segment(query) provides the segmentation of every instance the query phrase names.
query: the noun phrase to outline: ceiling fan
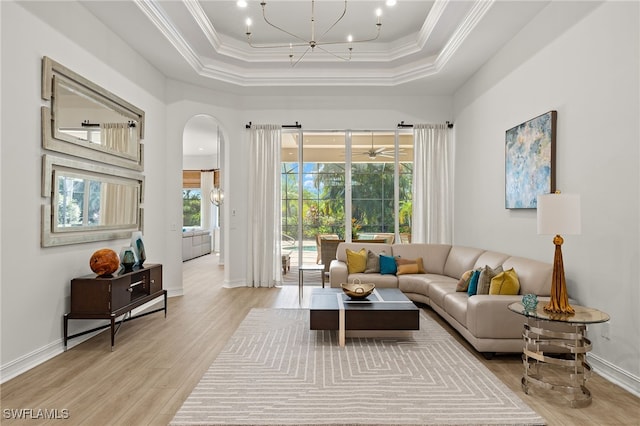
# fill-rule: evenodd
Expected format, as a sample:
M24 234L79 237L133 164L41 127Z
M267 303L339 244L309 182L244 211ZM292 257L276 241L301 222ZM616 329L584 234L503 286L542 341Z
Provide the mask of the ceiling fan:
M367 150L362 152L356 153L356 155L367 155L369 159L375 160L379 156L381 157L394 158L395 154L393 148L388 149L387 147L380 147L376 149L374 146L373 136L374 136L372 131L371 138L371 148ZM403 149L399 149L399 153L403 151Z

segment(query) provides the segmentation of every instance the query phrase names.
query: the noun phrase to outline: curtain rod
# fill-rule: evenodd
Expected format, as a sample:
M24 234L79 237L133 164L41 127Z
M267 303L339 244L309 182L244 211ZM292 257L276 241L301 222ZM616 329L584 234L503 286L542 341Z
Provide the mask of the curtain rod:
M101 124L99 123L92 123L88 120L84 120L81 124L81 127L100 127ZM136 127L136 125L134 121L128 121L128 127Z
M302 126L297 120L294 125L282 125L282 128L302 128ZM245 125L246 130L247 129L250 129L252 124L251 120L249 123Z
M413 125L411 124L406 124L404 123L406 122L402 121L396 126L399 128L413 128ZM449 129L453 128L453 126L454 126L452 122L446 121L446 124Z

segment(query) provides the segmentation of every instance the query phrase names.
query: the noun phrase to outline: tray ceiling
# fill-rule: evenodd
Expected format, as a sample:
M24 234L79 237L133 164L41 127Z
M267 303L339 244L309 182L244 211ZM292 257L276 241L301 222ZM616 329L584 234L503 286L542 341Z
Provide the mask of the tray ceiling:
M200 85L238 90L249 88L360 87L448 94L455 90L544 7L549 1L480 1L448 0L422 1L400 0L393 6L386 6L383 1L349 1L344 19L326 34L325 39L343 39L345 33L352 33L355 39L375 33L375 8L382 8L380 37L374 42L354 44L351 61L346 62L315 49L306 55L295 67L290 66L289 49L253 49L245 40L245 19L252 18L252 38L255 43L291 43L290 37L264 24L259 0L249 0L247 8L239 8L234 1L171 0L101 1L90 0L79 2L126 41L168 77ZM311 32L311 0L293 1L267 1L267 10L270 21L307 39ZM342 12L344 1L316 1L315 14L316 34L323 32ZM335 45L336 52L346 47Z

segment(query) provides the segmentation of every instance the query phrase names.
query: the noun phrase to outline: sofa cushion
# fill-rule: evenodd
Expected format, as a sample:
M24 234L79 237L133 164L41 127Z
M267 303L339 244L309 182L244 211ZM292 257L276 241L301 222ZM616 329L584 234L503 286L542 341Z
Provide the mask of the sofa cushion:
M394 257L390 256L383 255L379 255L380 265L380 274L386 274L395 275L397 271L397 265Z
M372 283L376 285L376 288L398 288L398 281L395 275L368 274L362 273L357 273L355 274L350 274L347 279L348 282L351 282L359 280L363 283Z
M491 268L488 264L481 270L478 280L477 289L476 294L489 294L491 279L499 273L503 272L503 269L501 265L495 268Z
M451 247L450 245L436 244L410 243L412 244L394 244L392 247L393 255L397 257L414 259L422 256L425 272L430 273L444 275L444 266Z
M451 293L455 293L455 288L457 284L455 280L449 277L441 276L432 276L432 279L428 281L429 283L428 291L429 291L428 295L431 301L432 305L434 304L443 307L444 305L444 298L447 294Z
M383 251L388 254L392 253L391 249L391 245L379 243L362 243L358 242L356 243L340 242L336 250L336 259L337 259L345 263L347 262L346 253L346 249L350 249L354 251L357 251L363 248L367 250L370 250L375 253L378 254Z
M509 255L503 253L490 251L485 251L479 256L474 265L474 269L481 268L488 265L492 268L502 265L504 261L510 257Z
M425 278L425 275L421 274L419 275L401 275L397 277L398 283L398 288L405 293L410 293L421 294L428 298L429 294L429 288L431 284L431 281Z
M358 251L354 251L350 249L346 249L348 273L351 274L363 272L365 271L367 264L367 250L363 248Z
M469 299L469 296L463 293L459 292L451 292L446 294L443 301L443 307L446 312L455 319L461 324L466 327L467 325L467 303Z
M446 261L444 271L444 275L456 278L461 276L466 271L475 269L474 265L479 256L484 252L484 250L475 248L460 246L452 246Z
M489 294L494 295L517 295L519 292L520 286L517 274L515 270L513 268L502 272L495 276L491 281Z
M525 258L517 257L511 257L504 261L503 266L505 270L513 268L517 271L520 287L520 294L524 294L531 293L540 296L550 296L551 280L553 268L552 264Z

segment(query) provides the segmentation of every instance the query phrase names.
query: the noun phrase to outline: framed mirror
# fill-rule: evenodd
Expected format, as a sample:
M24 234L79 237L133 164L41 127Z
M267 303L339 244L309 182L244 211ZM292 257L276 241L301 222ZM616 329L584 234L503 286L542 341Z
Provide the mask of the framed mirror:
M43 156L42 196L50 199L42 208L42 227L41 245L45 247L122 238L129 238L133 231L142 230L144 177L139 173L113 169L109 167L48 155Z
M51 101L51 107L43 106L41 110L42 120L42 148L125 168L143 171L144 112L121 98L47 57L43 57L42 74L42 98Z

